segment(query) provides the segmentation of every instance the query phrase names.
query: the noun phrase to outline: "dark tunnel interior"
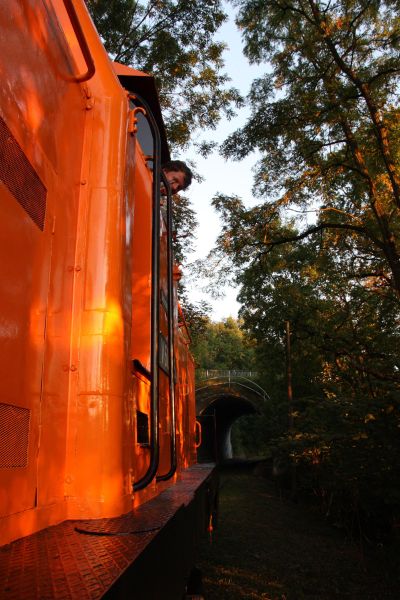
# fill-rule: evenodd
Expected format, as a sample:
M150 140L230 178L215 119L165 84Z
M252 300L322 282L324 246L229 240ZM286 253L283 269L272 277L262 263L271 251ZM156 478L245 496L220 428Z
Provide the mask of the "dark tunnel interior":
M259 412L257 406L250 400L243 396L232 395L228 393L222 393L211 400L209 404L204 408L197 418L201 422L202 434L201 446L198 449L198 458L199 462L215 462L220 463L233 457L231 438L231 431L233 423L239 418L245 415L254 414Z

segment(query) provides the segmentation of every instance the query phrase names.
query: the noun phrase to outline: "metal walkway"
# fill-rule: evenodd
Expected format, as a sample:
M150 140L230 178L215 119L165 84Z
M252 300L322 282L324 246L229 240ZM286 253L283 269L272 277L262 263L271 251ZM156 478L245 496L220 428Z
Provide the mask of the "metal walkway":
M65 600L76 599L121 598L128 597L134 600L181 597L185 580L191 568L196 543L207 523L207 511L212 511L213 493L216 484L213 480L213 465L196 465L183 472L180 480L158 496L129 513L118 518L81 521L67 521L16 541L0 549L0 598L10 600ZM203 516L202 524L193 515Z

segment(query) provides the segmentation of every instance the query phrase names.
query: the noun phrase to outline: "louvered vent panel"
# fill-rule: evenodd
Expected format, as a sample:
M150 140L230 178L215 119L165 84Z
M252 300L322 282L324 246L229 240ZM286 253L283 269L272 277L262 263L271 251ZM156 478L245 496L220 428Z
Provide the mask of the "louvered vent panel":
M43 231L45 218L46 208L47 191L39 177L5 123L0 116L0 179L39 228Z
M30 421L30 410L26 408L0 403L0 468L9 468L26 467L28 463L28 452Z

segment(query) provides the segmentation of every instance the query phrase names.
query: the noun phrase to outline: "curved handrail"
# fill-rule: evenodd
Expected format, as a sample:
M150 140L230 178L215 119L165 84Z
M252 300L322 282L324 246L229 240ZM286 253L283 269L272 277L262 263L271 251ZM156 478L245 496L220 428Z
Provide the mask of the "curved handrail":
M269 397L266 391L252 379L243 375L236 375L237 371L221 371L221 375L215 375L212 377L200 377L198 381L212 381L215 379L225 379L228 381L233 381L236 379L245 379L243 380L248 381L253 385L260 390L269 398ZM210 371L213 373L218 373L218 371ZM222 375L222 373L228 373L228 375Z
M176 443L176 421L175 398L174 352L174 321L173 298L174 291L173 286L173 259L172 236L173 225L172 218L172 196L170 187L167 179L162 173L162 180L167 192L167 230L168 234L167 241L167 261L168 309L168 350L169 372L169 392L171 408L171 435L170 454L171 458L170 469L166 474L158 475L156 481L164 481L169 479L175 474L177 466Z
M150 423L150 463L144 476L133 484L133 490L138 491L148 486L156 475L159 462L159 388L158 384L159 376L158 372L159 356L159 323L160 295L159 284L160 262L160 180L161 166L160 160L161 152L161 138L156 121L147 103L138 95L127 94L129 98L142 104L146 111L146 115L154 138L154 151L152 197L153 201L152 212L152 237L151 276L151 346L150 357L151 385L150 392L151 396Z
M247 387L249 389L253 389L248 386L246 386L235 380L239 379L247 381L256 388L261 391L252 390L256 393L261 396L265 397L270 400L270 397L266 391L262 387L252 380L248 378L241 376L234 375L230 376L224 376L220 375L222 376L218 376L207 378L200 381L206 381L221 380L226 379L226 382L222 383L221 386L227 382L237 383L239 385L243 385L243 387ZM195 389L197 391L209 386L204 385Z
M68 15L79 45L81 51L87 67L87 72L71 78L74 82L81 83L87 81L92 78L95 73L95 64L87 42L72 0L63 0L65 9Z
M243 383L237 382L231 382L238 386L242 387L249 390L255 394L259 396L265 401L266 397L269 401L271 399L270 398L266 392L261 387L262 393L261 393L257 390L249 386L244 385ZM226 382L219 382L221 383L217 383L210 385L204 385L200 387L196 388L196 393L197 393L202 390L208 388L222 386L226 386Z
M198 441L195 441L195 447L196 449L200 447L202 443L202 426L200 422L201 421L195 420L196 436L198 433Z
M198 373L201 379L206 379L214 377L228 376L240 376L247 377L252 380L256 380L259 375L258 371L253 371L246 369L245 370L241 369L198 369Z

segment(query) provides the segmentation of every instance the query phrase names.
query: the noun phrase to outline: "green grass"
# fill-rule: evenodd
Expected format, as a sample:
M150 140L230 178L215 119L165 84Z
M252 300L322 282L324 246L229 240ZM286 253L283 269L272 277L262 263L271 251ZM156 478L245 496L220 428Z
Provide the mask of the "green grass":
M353 541L346 540L344 534L327 525L316 508L297 505L276 495L274 487L267 479L254 476L250 470L229 468L221 473L220 507L218 528L214 532L211 540L204 541L200 549L199 566L203 572L207 600L217 600L221 599L310 600L352 599L357 600L390 600L400 598L399 585L398 546L368 549L368 555Z

